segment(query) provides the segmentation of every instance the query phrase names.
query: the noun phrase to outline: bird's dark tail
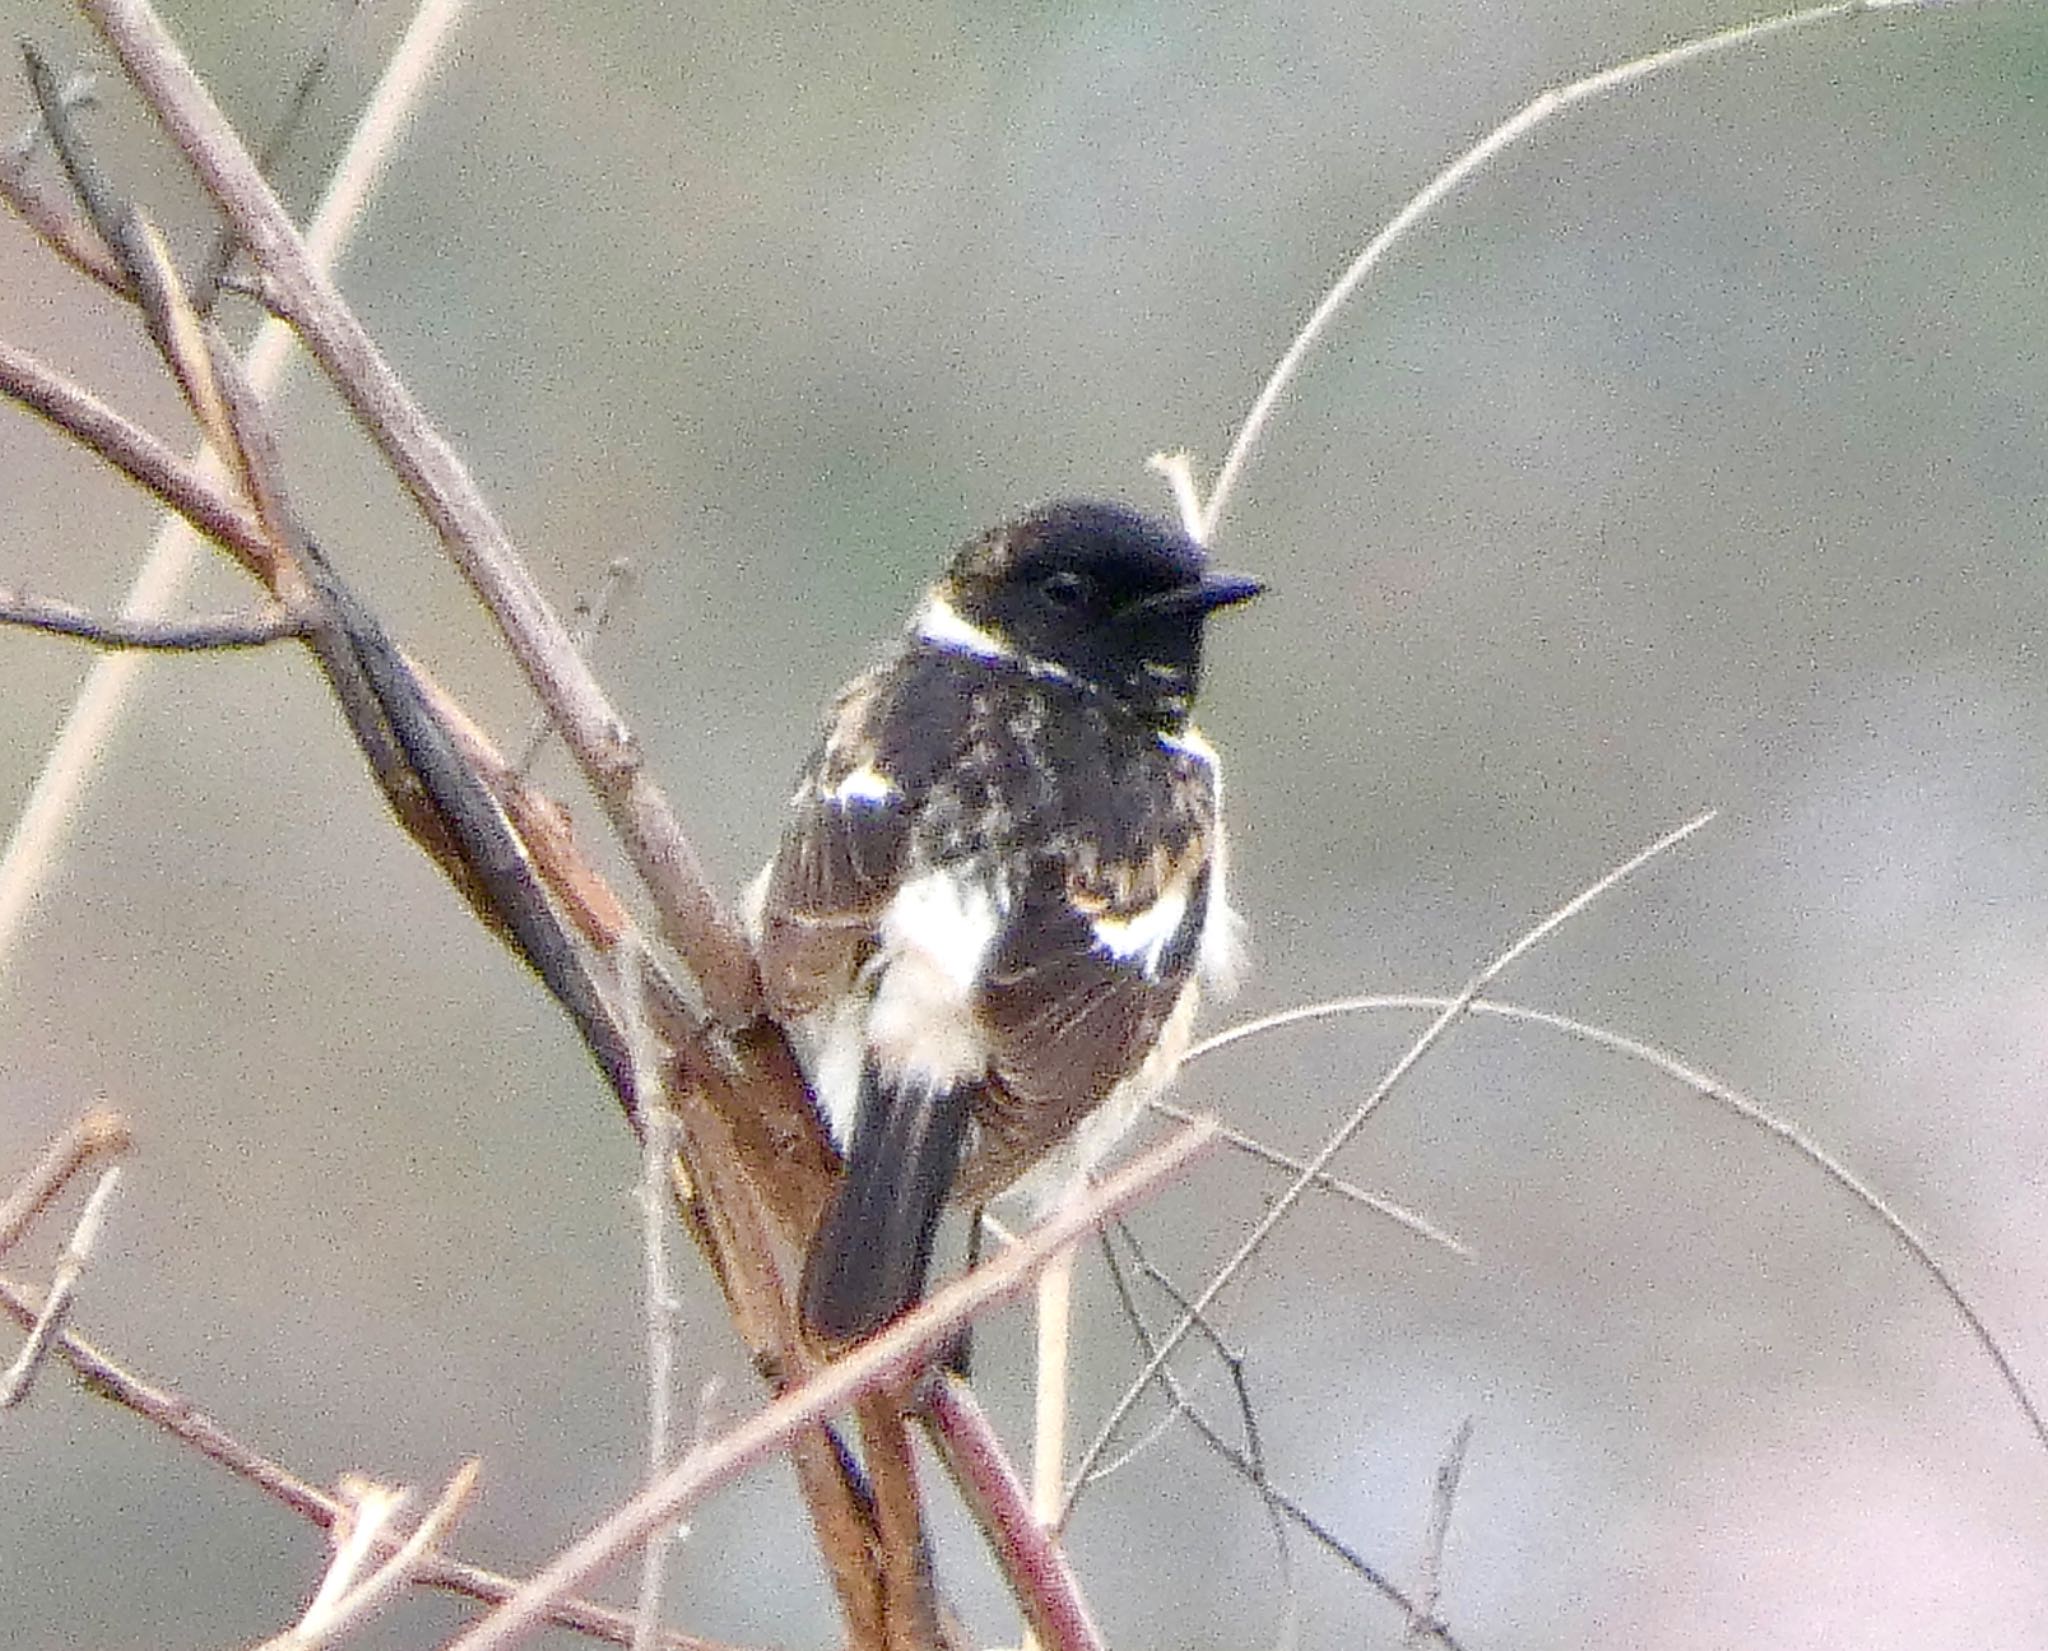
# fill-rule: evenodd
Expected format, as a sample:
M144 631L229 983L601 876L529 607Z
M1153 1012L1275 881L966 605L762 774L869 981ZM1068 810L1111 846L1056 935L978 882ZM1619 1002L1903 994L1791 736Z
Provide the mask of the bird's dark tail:
M845 1343L872 1334L922 1296L937 1221L953 1185L970 1115L974 1085L964 1084L934 1092L918 1086L887 1087L871 1065L864 1072L853 1137L843 1175L825 1211L808 1251L801 1290L801 1314L808 1330L826 1340Z

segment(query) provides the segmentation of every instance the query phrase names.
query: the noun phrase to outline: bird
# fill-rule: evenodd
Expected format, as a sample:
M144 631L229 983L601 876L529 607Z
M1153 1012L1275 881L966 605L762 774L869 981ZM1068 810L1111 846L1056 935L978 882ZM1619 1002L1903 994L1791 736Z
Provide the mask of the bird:
M923 1297L937 1223L949 1199L974 1209L1014 1192L1041 1216L1070 1195L1180 1066L1202 988L1228 985L1242 955L1242 924L1228 903L1220 757L1192 722L1206 620L1259 594L1261 580L1216 568L1189 534L1118 503L1066 499L1037 507L966 542L923 596L894 650L840 691L791 801L785 833L743 904L770 1014L783 1025L844 1163L806 1253L797 1304L805 1329L828 1344L847 1345L880 1329Z

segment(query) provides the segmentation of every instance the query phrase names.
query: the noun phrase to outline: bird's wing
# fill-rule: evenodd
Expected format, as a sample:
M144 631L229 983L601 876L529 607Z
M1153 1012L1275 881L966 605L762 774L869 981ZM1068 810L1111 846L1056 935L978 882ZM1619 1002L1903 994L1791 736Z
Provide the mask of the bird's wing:
M1192 987L1209 899L1215 820L1208 774L1183 770L1147 825L1141 842L1108 859L1075 845L1046 859L1019 893L991 957L981 992L981 1016L990 1040L992 1081L976 1112L982 1126L976 1181L998 1186L1024 1170L1152 1057L1167 1027Z
M779 1019L799 1017L844 994L874 946L876 925L894 892L909 844L915 804L911 787L887 768L877 735L886 697L882 675L873 672L850 685L838 702L826 737L792 799L792 816L783 840L758 889L752 925L767 1001Z

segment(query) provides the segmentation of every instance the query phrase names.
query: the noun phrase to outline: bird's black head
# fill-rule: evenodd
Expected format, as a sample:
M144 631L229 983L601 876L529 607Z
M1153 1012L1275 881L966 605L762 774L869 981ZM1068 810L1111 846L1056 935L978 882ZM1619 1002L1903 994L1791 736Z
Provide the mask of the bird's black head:
M1263 588L1256 579L1212 569L1202 548L1186 534L1118 504L1064 500L1042 507L973 541L961 550L917 617L917 634L929 643L1014 660L1024 667L1105 693L1154 726L1171 731L1185 725L1199 681L1203 622L1212 612L1255 596Z

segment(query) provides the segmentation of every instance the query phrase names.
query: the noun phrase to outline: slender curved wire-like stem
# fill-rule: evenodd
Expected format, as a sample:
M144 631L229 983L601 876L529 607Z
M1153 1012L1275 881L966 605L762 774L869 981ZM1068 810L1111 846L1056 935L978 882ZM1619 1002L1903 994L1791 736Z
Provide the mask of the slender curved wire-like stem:
M1716 815L1711 809L1663 836L1611 870L1524 933L1475 975L1381 1078L1364 1101L1337 1128L1280 1197L1276 1199L1194 1301L1126 1389L1097 1432L1071 1478L1061 1525L1070 1517L1076 1497L1127 1416L1162 1367L1218 1297L1292 1211L1337 1155L1411 1070L1499 974L1622 881L1708 824Z
M1778 35L1876 13L1933 9L1954 0L1839 0L1835 3L1795 11L1699 36L1543 91L1442 169L1377 232L1320 300L1266 380L1242 422L1205 501L1196 509L1191 474L1182 455L1163 455L1153 463L1167 475L1192 535L1205 544L1213 539L1230 496L1262 434L1302 366L1336 316L1393 248L1490 161L1566 111L1667 71L1756 44Z
M1552 1029L1639 1061L1672 1078L1792 1148L1872 1214L1944 1296L1990 1363L2042 1449L2048 1452L2048 1419L1984 1319L1929 1243L1872 1188L1832 1152L1734 1086L1641 1039L1563 1015L1479 997L1465 1006L1470 1014ZM1346 997L1296 1007L1254 1019L1215 1034L1190 1051L1189 1060L1286 1027L1381 1010L1442 1012L1457 1000L1437 996L1393 994Z

